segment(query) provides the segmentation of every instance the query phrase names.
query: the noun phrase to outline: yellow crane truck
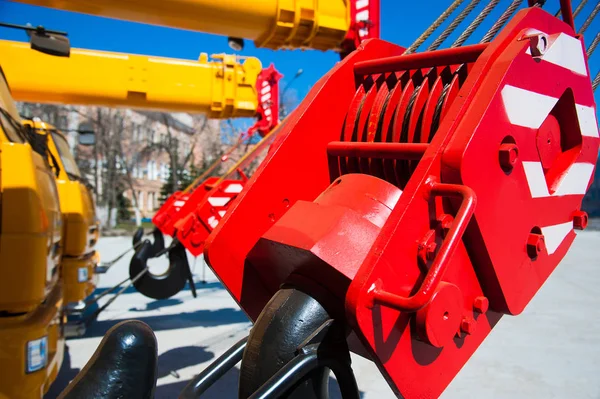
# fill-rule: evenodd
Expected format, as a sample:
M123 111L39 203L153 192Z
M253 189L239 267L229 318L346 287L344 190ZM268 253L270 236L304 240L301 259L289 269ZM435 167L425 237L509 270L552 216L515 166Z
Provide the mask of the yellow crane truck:
M63 217L62 256L60 268L64 292L64 307L68 313L80 311L85 307L84 299L91 295L96 286L97 280L95 269L99 262L99 253L94 249L99 237L99 226L93 197L89 186L83 178L72 153L68 141L64 134L53 126L37 118L30 120L24 119L23 123L29 126L39 135L44 136L48 147L48 160L54 174L59 196L61 213Z
M0 398L40 398L55 379L62 360L67 311L80 310L96 283L95 267L99 258L94 246L98 238L98 228L91 194L82 181L65 137L58 129L39 120L22 121L16 111L13 100L52 103L111 106L204 113L213 118L252 117L266 118L269 113L257 87L265 72L274 68L263 69L259 60L253 57L244 58L242 62L237 56L219 55L210 58L203 53L198 61L180 60L77 49L70 49L70 57L54 57L31 49L29 43L0 41L0 63L10 85L3 88L3 134L1 151L2 228L0 234L0 362L3 371L0 375Z
M0 362L0 398L40 398L49 387L60 367L64 345L61 323L64 323L62 282L58 279L61 250L60 241L62 230L58 191L46 155L35 152L27 141L28 127L22 127L5 80L0 83L2 115L0 183L2 216L0 238ZM16 99L26 101L131 107L205 113L210 117L230 118L255 115L261 106L255 85L261 66L258 60L249 57L241 65L233 55L211 60L203 54L197 62L79 50L73 49L69 58L50 57L33 52L28 46L4 43L0 48L0 63L6 70ZM226 35L232 48L243 46L243 39L252 39L257 47L278 48L311 48L349 53L362 41L379 35L379 1L373 0L296 2L264 1L259 4L242 0L227 2L211 0L153 0L144 2L118 0L104 1L101 7L91 0L20 0L26 3L160 25ZM55 35L47 35L54 39L54 55L64 55L66 41ZM89 236L86 230L79 238Z
M58 192L52 171L48 164L46 142L36 137L31 128L22 125L3 73L0 82L0 209L1 214L0 241L0 361L0 398L39 398L45 393L56 376L62 363L64 350L63 326L64 322L63 303L63 286L60 276L61 240L63 229Z

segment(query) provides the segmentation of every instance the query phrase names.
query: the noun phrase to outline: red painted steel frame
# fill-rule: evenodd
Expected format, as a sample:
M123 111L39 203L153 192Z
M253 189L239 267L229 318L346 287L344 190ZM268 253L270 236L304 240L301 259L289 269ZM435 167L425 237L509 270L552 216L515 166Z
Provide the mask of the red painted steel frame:
M473 190L465 186L453 184L437 184L432 185L430 189L431 196L457 196L462 199L462 203L457 213L456 217L422 283L412 296L404 297L384 291L377 286L369 292L372 302L369 306L379 305L386 306L400 311L413 312L420 310L430 302L444 275L450 260L461 241L475 208L476 200Z
M214 184L205 186L205 196L199 201L193 203L190 208L181 211L179 220L174 223L175 236L184 247L194 256L199 256L203 252L205 240L221 220L232 202L242 190L246 182L245 175L241 180L222 179L215 178Z
M371 143L349 142L332 142L327 145L327 155L334 157L344 156L347 157L368 158L373 157L381 159L397 159L400 153L404 159L411 160L417 160L421 158L429 146L429 144L413 143Z
M277 138L271 146L268 156L250 179L219 225L207 240L204 253L208 262L243 310L254 320L274 293L265 288L256 275L245 271L245 258L260 236L286 211L299 199L313 201L330 183L325 145L338 140L345 116L355 90L353 63L377 57L397 55L403 52L403 48L382 41L372 40L365 42L353 53L341 61L328 73L315 84L303 102L279 125Z
M282 282L292 283L316 297L335 317L344 317L361 342L371 356L396 394L409 398L438 397L504 314L516 314L522 311L567 252L574 238L573 224L596 163L599 144L595 105L583 45L570 26L536 7L519 12L491 44L399 57L404 49L378 40L367 41L320 80L284 125L269 154L206 243L205 255L209 264L245 312L254 320ZM458 64L448 66L451 72L469 71L442 118L431 142L373 142L374 136L342 137L351 118L368 133L380 121L373 115L389 81L401 81L406 68L443 73L443 60ZM361 183L365 194L349 197L335 185L359 183L356 172L377 174L377 164L366 157L390 161L396 151L395 168L410 175L397 201L381 202L386 183L370 175ZM548 57L532 55L530 35L545 34L548 39ZM349 164L356 173L337 178ZM377 212L369 211L370 200L377 204ZM413 101L425 111L425 101ZM551 141L561 142L557 152ZM424 93L421 86L413 98Z
M218 181L218 177L209 177L200 184L191 190L179 191L171 195L163 204L153 217L152 222L162 233L173 237L176 232L174 225L181 219L183 215L187 214L206 198L207 193L212 185Z
M359 47L362 42L369 39L380 38L380 0L349 0L350 6L350 12L351 24L346 37L341 46L342 50L341 54L342 58Z
M520 148L519 157L525 161L539 159L535 147L535 129L518 129L508 123L500 89L508 84L524 87L558 99L565 90L573 90L579 105L595 106L588 76L579 75L542 60L535 60L526 53L528 42L519 40L525 31L532 28L548 33L552 41L562 32L571 37L576 35L569 26L536 8L520 12L475 63L457 99L442 122L428 152L423 157L395 208L349 288L346 298L347 318L369 349L395 391L407 398L439 396L498 321L502 313L520 313L566 253L574 237L572 229L553 254L542 253L536 260L530 259L525 248L533 227L572 222L571 212L579 209L583 194L532 200L522 164L518 164L509 175L498 166L498 150L504 138L512 134ZM382 289L392 294L406 296L416 291L424 272L415 260L419 241L430 229L428 203L423 199L430 179L467 185L477 194L478 202L473 218L457 251L447 264L442 280L459 288L462 293L461 333L441 349L425 343L418 324L423 322L418 312L416 329L410 327L410 313L397 311L397 300L385 306L372 306L373 294ZM579 160L596 164L598 138L584 137ZM475 298L488 297L491 309L484 314L474 311ZM579 125L575 117L564 123L574 126Z
M488 43L469 46L446 49L430 52L417 53L360 62L355 65L355 74L359 76L382 73L387 73L411 69L428 68L438 66L453 65L459 62L468 63L476 61L478 58L488 46Z

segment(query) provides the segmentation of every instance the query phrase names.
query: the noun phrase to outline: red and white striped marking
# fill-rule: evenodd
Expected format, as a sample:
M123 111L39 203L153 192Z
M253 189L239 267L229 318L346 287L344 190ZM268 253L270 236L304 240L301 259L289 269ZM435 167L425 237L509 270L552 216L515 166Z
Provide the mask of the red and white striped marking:
M564 223L542 227L541 228L542 233L547 251L550 256L556 251L567 236L573 229L573 225L572 221Z
M209 196L208 201L211 206L213 206L217 207L226 205L231 199L231 197L210 197Z
M506 113L511 124L534 129L538 129L560 99L509 85L506 85L502 90L502 96ZM575 106L582 136L599 138L599 135L596 114L593 107L577 104Z
M575 73L586 76L588 76L585 58L581 42L577 39L565 33L559 33L561 34L548 36L546 33L546 35L549 39L548 47L545 53L539 58L543 61L548 62L569 70ZM527 48L527 54L531 54L531 49Z
M243 188L243 185L238 183L234 183L229 185L224 189L224 193L232 193L236 194L241 192Z
M214 216L210 216L207 221L208 225L212 228L215 229L218 224L219 220Z
M502 98L509 122L514 125L534 129L538 129L556 104L560 99L509 85L506 85L502 90ZM541 162L539 160L523 162L526 178L533 198L539 198L553 196L576 195L584 195L594 171L594 165L590 163L576 163L571 166L560 182L554 193L550 193L547 184ZM599 138L596 116L593 107L576 104L577 115L580 128L583 136Z
M579 196L583 197L593 176L595 165L589 162L577 162L572 164L564 174L551 193L539 158L522 162L527 182L532 198L545 198L567 196ZM558 98L510 85L505 85L501 93L504 106L508 119L512 125L536 130L539 129L559 100ZM547 62L579 75L588 76L583 46L579 40L567 34L561 33L549 37L549 44L547 50L540 58L542 62ZM573 223L571 219L562 223L554 224L541 227L545 242L546 249L549 255L553 255L573 230ZM594 107L576 103L575 108L581 133L585 143L585 137L592 140L599 139L598 124ZM527 53L531 55L531 50L527 48Z
M553 196L582 195L586 193L588 185L592 177L594 169L594 165L590 163L574 163L565 174L553 193L550 193L548 187L541 162L527 162L522 162L532 198L541 198Z
M370 20L369 5L369 0L356 0L355 5L356 9L355 22L362 22ZM359 31L359 35L361 39L368 36L369 32L368 28L361 28Z
M260 99L261 105L264 111L264 114L269 122L273 121L272 120L272 112L270 108L270 105L272 97L271 86L268 81L262 81L262 87L260 93L261 97Z
M504 105L509 121L514 125L535 129L539 128L559 99L509 85L505 85L501 92Z
M587 106L576 104L576 110L578 118L582 136L593 137L598 138L599 136L598 126L596 117L596 113L594 107Z

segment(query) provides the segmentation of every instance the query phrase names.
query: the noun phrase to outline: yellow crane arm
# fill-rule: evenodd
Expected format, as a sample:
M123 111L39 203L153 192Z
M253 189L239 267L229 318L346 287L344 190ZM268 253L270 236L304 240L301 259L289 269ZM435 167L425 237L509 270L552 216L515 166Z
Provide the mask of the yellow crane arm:
M70 57L54 57L31 49L29 43L0 41L0 64L6 76L14 99L19 101L137 108L199 113L206 113L210 118L254 117L260 110L261 91L256 85L261 84L262 64L257 58L249 57L240 62L235 55L213 55L211 59L203 52L198 61L186 60L77 49L71 49Z
M346 52L362 40L379 36L379 0L184 0L17 0L18 2L95 15L151 24L198 31L226 36L253 40L257 47L277 48L311 48L321 50L335 50Z

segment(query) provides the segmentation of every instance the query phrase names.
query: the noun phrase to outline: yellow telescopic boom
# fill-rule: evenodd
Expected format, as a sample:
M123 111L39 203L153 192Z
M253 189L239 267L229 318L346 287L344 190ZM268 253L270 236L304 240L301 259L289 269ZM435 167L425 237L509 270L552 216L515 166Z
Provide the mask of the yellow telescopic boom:
M351 51L362 40L379 36L379 0L143 0L17 0L18 2L95 15L156 25L165 26L253 40L256 46L276 49L285 48L309 48L323 50Z
M249 57L239 61L238 57L231 55L214 55L210 58L204 53L195 61L77 49L71 49L70 57L55 57L31 49L29 43L0 41L0 64L6 76L14 99L20 101L48 103L88 105L164 110L179 112L206 113L210 118L255 117L260 106L260 94L256 84L262 72L262 64L257 58Z

